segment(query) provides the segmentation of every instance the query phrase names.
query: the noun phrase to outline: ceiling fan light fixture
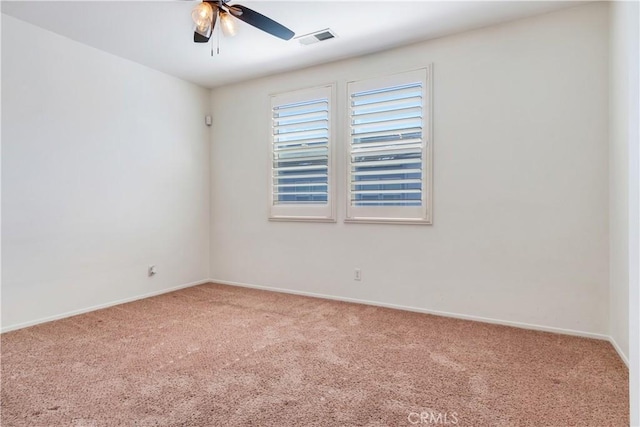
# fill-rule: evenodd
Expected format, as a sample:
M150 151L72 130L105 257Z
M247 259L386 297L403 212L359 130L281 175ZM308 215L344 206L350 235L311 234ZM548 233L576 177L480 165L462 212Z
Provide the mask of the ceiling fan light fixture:
M194 7L192 11L192 18L195 24L195 32L202 35L206 37L210 36L212 30L213 16L214 12L212 7L208 2L203 2Z
M209 38L211 35L212 31L212 27L213 26L210 25L206 26L196 26L194 30L197 33L203 36Z
M230 13L222 10L220 10L220 18L221 28L224 35L230 37L237 35L237 28Z

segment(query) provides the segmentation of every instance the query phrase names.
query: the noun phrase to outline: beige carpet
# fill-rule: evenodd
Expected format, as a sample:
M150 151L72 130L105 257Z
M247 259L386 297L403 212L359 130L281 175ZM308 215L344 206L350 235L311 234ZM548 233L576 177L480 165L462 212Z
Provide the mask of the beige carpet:
M608 342L525 330L368 306L209 284L1 335L2 426L341 426L360 425L381 426L440 425L485 426L628 426L628 371Z

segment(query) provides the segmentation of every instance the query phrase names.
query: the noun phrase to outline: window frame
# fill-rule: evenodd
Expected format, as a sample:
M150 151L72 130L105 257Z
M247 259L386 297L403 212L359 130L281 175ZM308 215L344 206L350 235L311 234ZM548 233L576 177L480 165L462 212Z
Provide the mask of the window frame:
M390 75L359 80L348 81L346 85L345 118L345 141L344 145L346 162L345 197L346 204L344 223L377 223L418 224L431 225L433 221L432 201L433 191L433 102L432 98L433 88L433 63L422 68ZM422 81L422 206L415 207L409 206L352 206L352 114L351 95L355 93L412 83Z
M336 222L336 171L335 162L337 114L336 101L336 82L328 84L295 90L269 94L269 165L268 169L269 177L269 217L269 221L332 222ZM314 205L292 204L282 205L274 204L274 153L273 110L276 105L283 105L326 97L328 101L328 149L327 172L327 205Z

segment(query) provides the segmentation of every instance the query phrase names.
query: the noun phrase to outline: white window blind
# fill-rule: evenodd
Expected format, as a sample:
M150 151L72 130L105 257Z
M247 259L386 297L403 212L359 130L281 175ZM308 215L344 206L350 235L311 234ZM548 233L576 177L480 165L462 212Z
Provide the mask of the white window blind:
M333 205L332 148L332 102L334 85L275 95L271 96L271 196L270 200L271 210L270 218L277 220L320 220L331 221L335 220Z
M349 111L349 152L347 221L404 222L431 223L431 189L430 110L429 69L423 69L387 77L348 83Z

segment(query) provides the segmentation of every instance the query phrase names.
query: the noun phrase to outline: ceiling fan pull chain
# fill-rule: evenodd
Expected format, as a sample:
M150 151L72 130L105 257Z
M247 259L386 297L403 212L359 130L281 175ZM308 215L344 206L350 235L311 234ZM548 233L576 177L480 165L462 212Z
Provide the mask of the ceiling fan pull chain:
M220 52L220 39L221 27L219 24L217 31L217 38L216 36L217 42L217 53L219 56Z

